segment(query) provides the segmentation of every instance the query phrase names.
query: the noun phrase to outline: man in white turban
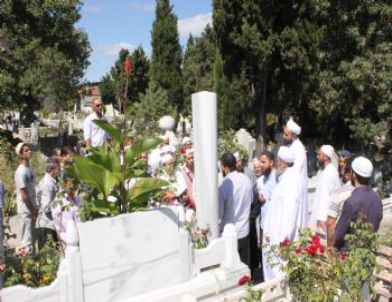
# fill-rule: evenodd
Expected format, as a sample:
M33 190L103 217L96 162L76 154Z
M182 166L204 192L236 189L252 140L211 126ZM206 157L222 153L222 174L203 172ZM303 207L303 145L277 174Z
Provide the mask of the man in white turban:
M283 264L283 261L272 251L272 255L268 252L272 250L268 246L277 245L286 240L292 241L296 239L297 235L297 223L299 214L299 209L301 194L301 181L298 171L293 167L295 160L295 155L289 147L281 146L278 152L278 167L279 181L272 194L271 200L265 218L263 233L263 238L266 248L263 247L263 264L264 280L267 281L279 277L282 273L279 266L272 266L270 262Z
M299 212L297 224L297 227L306 227L308 220L308 180L307 161L307 157L305 148L301 141L300 142L299 136L301 133L301 128L291 117L286 124L284 128L283 137L284 144L290 148L294 154L295 158L293 168L299 173L301 182L301 193L299 207Z
M319 162L323 170L318 177L316 188L315 197L313 208L309 223L309 226L313 227L316 226L326 231L326 224L328 213L329 206L333 199L335 191L341 187L337 165L338 163L337 159L339 159L335 153L334 148L330 145L323 145L320 149L317 156Z

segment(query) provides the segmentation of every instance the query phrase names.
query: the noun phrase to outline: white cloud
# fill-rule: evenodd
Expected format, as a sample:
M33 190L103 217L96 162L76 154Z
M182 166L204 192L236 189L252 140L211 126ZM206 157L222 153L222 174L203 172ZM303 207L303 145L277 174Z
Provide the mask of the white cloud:
M129 43L125 42L119 42L119 43L103 45L97 47L93 50L98 54L100 54L109 57L117 57L121 49L128 49L131 53L135 48L135 46Z
M83 10L87 11L85 12L96 13L102 13L104 8L102 5L85 5L84 7L83 5Z
M200 14L189 18L183 19L178 20L178 24L177 24L180 37L188 37L190 33L191 34L195 36L199 35L204 29L205 28L207 24L212 24L212 13L207 13L205 14Z
M128 6L129 9L134 12L153 12L155 9L155 4L151 3L139 3L135 1L133 1L129 3Z

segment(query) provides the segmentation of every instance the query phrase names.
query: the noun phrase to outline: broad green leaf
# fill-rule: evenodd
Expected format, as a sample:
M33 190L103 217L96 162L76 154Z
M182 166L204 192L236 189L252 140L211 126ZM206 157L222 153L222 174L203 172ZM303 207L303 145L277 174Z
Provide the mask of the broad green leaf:
M157 178L144 178L136 181L136 182L131 188L129 191L129 196L131 201L134 199L136 199L144 194L153 193L162 189L162 187L167 186L168 182L165 181Z
M75 156L75 171L78 178L83 181L89 184L93 187L97 189L106 196L108 195L111 189L115 184L117 180L105 167L98 165L90 160L88 157Z
M119 128L115 126L110 124L109 122L100 120L94 120L93 122L102 129L106 131L112 138L113 140L119 144L123 144L123 136L120 129Z

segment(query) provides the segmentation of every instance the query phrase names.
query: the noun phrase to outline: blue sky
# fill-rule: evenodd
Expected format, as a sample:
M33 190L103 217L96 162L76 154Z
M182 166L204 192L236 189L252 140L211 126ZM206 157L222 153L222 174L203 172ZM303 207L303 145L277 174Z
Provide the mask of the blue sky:
M92 50L90 57L90 65L86 72L84 80L93 82L98 81L108 72L118 56L118 53L121 48L127 48L131 50L140 45L141 45L149 56L151 53L151 30L155 15L155 0L85 0L81 10L82 17L76 26L85 30L88 34ZM212 0L170 0L173 10L178 18L178 27L181 45L185 47L186 42L190 33L197 37L202 31L207 23L211 23Z

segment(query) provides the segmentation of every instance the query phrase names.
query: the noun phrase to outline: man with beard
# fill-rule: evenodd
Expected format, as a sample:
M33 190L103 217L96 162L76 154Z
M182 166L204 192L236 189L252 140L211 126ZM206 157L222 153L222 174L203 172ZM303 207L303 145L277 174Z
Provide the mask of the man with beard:
M238 243L238 250L241 261L250 266L249 235L249 223L250 209L253 198L253 187L249 178L244 173L239 173L236 169L236 157L231 153L225 153L221 158L221 169L225 178L219 188L219 199L218 203L219 213L219 223L221 231L222 231L225 225L230 223L234 225L237 233Z
M185 165L179 168L176 172L176 178L178 186L182 187L187 189L182 193L182 199L187 207L194 209L195 208L194 185L194 158L193 149L187 149L184 157L185 159Z
M300 179L301 193L299 207L299 212L297 224L297 227L306 227L308 219L308 180L307 161L307 157L305 148L301 141L300 142L299 136L301 133L301 127L290 118L286 124L284 128L283 136L283 140L284 144L290 148L294 155L295 159L293 167L299 174Z
M263 241L265 248L263 248L263 264L264 280L267 281L281 276L280 266L284 265L284 261L276 255L276 251L271 250L271 246L277 245L286 240L292 241L296 239L297 235L297 224L299 213L300 200L301 196L301 180L297 171L294 167L295 156L291 149L286 146L281 146L278 152L278 167L279 181L272 193L271 200L265 218L263 225ZM270 257L274 263L281 265L272 266L268 261Z
M323 145L320 149L317 156L319 162L323 170L319 175L316 187L314 204L312 214L310 218L309 225L312 226L316 226L326 231L327 227L326 222L327 220L328 210L333 198L335 191L340 188L341 184L339 177L338 170L338 160L337 156L334 151L334 148L330 145Z

